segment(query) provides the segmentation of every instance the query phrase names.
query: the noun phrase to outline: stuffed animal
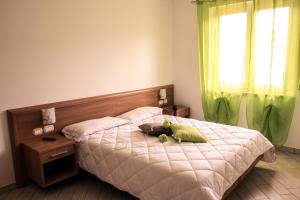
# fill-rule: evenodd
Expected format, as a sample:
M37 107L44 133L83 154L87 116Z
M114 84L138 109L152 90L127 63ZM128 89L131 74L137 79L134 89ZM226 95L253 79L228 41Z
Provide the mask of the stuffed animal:
M160 136L158 137L160 142L163 143L167 141L168 140L168 136L165 134L160 134L162 135L158 135Z
M153 136L159 137L160 135L164 134L168 136L171 136L173 133L170 127L166 125L166 126L160 123L147 123L139 126L139 127L142 131L144 133L148 135ZM169 123L171 122L166 122Z
M171 131L171 126L173 123L169 120L166 119L163 123L164 124L154 123L148 123L140 125L139 127L145 134L158 137L160 142L163 143L167 141L168 140L168 136L172 136L173 134L172 129Z
M165 120L163 123L163 127L167 129L168 127L169 129L172 124L172 122L170 120L166 119Z

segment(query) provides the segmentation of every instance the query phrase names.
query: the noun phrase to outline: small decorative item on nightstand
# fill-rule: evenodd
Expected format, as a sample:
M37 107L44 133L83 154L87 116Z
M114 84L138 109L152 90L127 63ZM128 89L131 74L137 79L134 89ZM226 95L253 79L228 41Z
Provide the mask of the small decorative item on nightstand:
M178 116L182 117L186 117L188 118L190 114L190 108L185 106L175 105L171 106L163 107L163 114Z
M56 119L55 108L49 108L47 109L43 109L41 110L42 114L43 124L44 125L43 129L43 133L47 134L48 133L54 132L55 129L54 124L55 122L56 124Z
M78 172L78 168L76 156L75 151L75 142L68 139L62 136L57 134L50 137L55 137L56 140L50 142L41 140L41 137L38 136L27 140L22 143L24 152L24 158L26 169L27 175L35 182L42 187L46 187L70 177L76 175Z
M168 103L167 94L167 90L164 88L163 88L159 90L159 96L158 94L159 98L159 101L158 102L159 106L162 106L167 104Z
M42 112L43 124L46 125L54 124L56 121L56 119L55 108L51 108L47 109L42 109L41 112Z

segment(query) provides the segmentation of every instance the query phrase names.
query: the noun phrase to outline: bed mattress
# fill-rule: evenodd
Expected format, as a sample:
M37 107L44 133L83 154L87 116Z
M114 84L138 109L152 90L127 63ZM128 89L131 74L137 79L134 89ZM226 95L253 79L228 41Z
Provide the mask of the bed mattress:
M221 199L226 190L241 176L260 155L264 154L264 160L269 162L273 161L275 156L273 145L262 135L257 131L234 126L230 126L184 118L165 115L158 115L135 123L129 124L103 131L100 131L87 137L82 141L78 145L79 164L81 168L93 174L102 180L109 183L122 190L126 191L139 198L147 200L174 199L199 199L212 200ZM178 143L170 137L166 143L160 143L157 138L143 134L138 127L141 123L158 122L163 122L165 118L175 123L180 123L189 124L197 128L204 134L208 141L207 143L190 143L186 142Z

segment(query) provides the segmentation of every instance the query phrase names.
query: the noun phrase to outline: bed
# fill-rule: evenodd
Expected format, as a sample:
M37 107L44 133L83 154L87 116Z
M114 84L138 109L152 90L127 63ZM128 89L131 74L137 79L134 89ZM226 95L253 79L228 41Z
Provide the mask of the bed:
M214 200L224 198L232 187L238 181L261 155L265 161L272 162L275 157L273 145L263 136L259 132L243 128L218 124L214 123L166 115L158 115L133 123L127 124L102 131L97 132L84 138L78 145L79 164L81 168L122 190L126 191L141 199L149 199L153 200L168 199L197 199ZM204 134L208 141L207 143L192 143L186 142L178 143L174 140L170 138L166 143L160 143L156 137L149 136L142 133L138 126L144 123L155 122L162 123L165 119L169 119L174 123L180 123L192 125Z
M122 190L126 191L139 198L146 199L221 199L227 196L231 191L262 157L266 161L272 161L274 157L274 147L259 132L242 128L229 126L165 115L160 114L131 123L97 132L88 136L78 143L78 160L81 168ZM166 85L157 87L98 96L14 109L7 111L8 123L10 131L11 145L13 155L16 186L21 187L31 183L23 166L25 159L22 153L22 143L27 140L36 137L31 133L34 128L43 126L41 110L54 107L56 112L56 119L54 134L59 134L64 127L86 120L100 118L107 116L117 116L123 113L142 106L158 106L158 98L161 89L166 89L168 99L167 106L172 106L174 102L174 85ZM208 138L208 143L204 144L187 143L183 142L179 144L170 138L166 143L159 143L157 138L144 135L138 127L141 123L150 122L161 122L166 118L176 123L186 123L199 129Z

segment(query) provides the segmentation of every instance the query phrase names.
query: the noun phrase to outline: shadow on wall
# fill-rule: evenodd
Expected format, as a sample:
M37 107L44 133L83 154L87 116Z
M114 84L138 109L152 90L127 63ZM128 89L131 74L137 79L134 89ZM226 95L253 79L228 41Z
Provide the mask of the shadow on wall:
M12 155L11 151L9 134L8 129L7 118L6 111L1 111L0 118L0 170L1 168L0 175L0 188L8 184L9 183L13 183L15 179L14 178L13 166Z

